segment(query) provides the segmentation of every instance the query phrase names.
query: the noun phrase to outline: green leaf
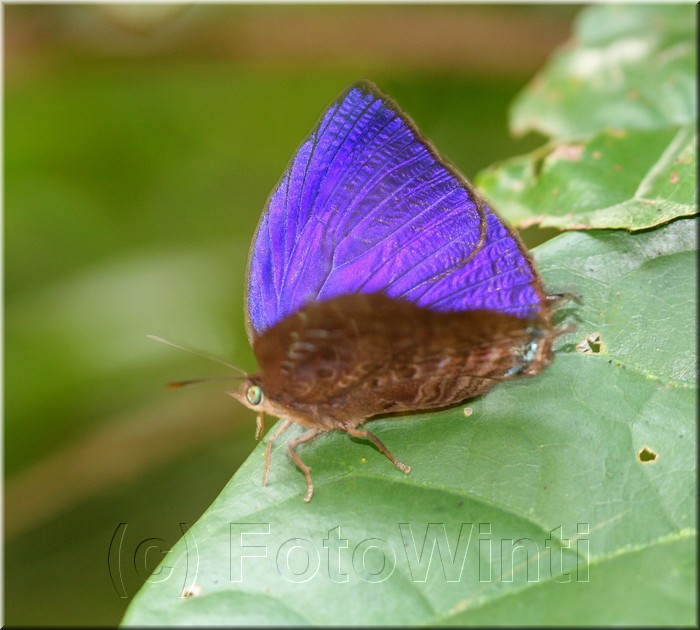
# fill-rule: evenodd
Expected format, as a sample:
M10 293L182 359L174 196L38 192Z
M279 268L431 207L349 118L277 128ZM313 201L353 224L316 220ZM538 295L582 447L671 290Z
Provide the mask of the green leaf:
M695 306L697 221L689 218L639 235L609 231L565 234L536 249L536 259L550 291L575 291L583 296L583 304L563 306L559 314L563 321L578 321L577 329L561 337L555 361L538 377L507 382L466 406L435 413L372 421L372 429L399 459L414 466L409 476L398 472L375 448L337 433L326 435L299 449L311 469L317 490L310 504L303 503L304 479L287 456L282 440L274 447L269 485L262 489L263 445L259 445L204 515L170 553L133 601L123 621L125 625L357 624L404 625L483 623L522 624L693 624L696 575L691 557L695 545L696 447ZM600 334L601 352L582 354L575 346L590 333Z
M544 624L554 626L590 624L604 626L614 619L616 623L634 625L683 625L696 615L696 601L684 581L695 572L696 542L694 532L682 532L656 544L628 550L591 566L591 572L595 571L596 579L585 585L572 581L563 583L551 582L539 588L527 588L482 607L458 613L442 622L448 625L487 625L512 624L516 618L519 626ZM635 597L630 607L629 592L635 592ZM544 608L548 611L547 619L543 619L541 613ZM659 588L659 579L665 580L665 588ZM650 574L658 578L652 581L647 580Z
M696 9L692 4L632 5L616 5L593 6L581 12L575 28L574 38L556 54L516 100L511 111L511 127L518 134L534 130L553 137L568 139L611 128L630 129L653 129L685 124L696 120Z
M552 143L531 153L495 165L480 174L476 181L495 207L500 209L521 228L535 224L563 229L623 228L632 231L653 227L682 216L697 214L696 198L697 140L696 124L690 124L680 128L669 128L647 131L603 131L587 139Z

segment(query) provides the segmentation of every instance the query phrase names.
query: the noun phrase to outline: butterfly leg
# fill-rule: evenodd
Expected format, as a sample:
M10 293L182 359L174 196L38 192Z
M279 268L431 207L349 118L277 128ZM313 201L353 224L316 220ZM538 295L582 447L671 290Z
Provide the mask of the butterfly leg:
M262 485L266 487L268 473L270 465L271 453L272 446L275 440L286 430L291 426L292 422L291 420L285 420L275 432L269 437L266 445L265 462L263 473Z
M289 451L290 456L296 465L303 473L305 477L307 485L307 491L303 501L308 502L311 500L313 493L313 485L310 474L310 468L306 466L299 456L295 451L296 446L311 439L321 432L319 429L311 429L300 436L290 441L287 446Z
M581 295L569 292L564 292L560 293L554 293L545 295L546 300L556 308L562 304L571 301L578 303L576 304L581 304L583 300Z
M399 470L407 474L411 471L411 467L400 462L392 455L381 441L377 437L367 430L359 430L347 425L343 425L343 430L347 432L350 436L369 439Z
M263 410L257 414L256 420L256 426L255 439L259 441L261 439L265 429L264 414Z

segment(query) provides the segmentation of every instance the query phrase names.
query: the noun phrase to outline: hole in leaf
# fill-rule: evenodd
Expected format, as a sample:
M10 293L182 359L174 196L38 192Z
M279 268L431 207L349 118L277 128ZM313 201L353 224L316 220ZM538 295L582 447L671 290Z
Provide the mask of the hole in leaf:
M469 407L465 407L463 410L463 414L467 417L471 416L473 412L473 409Z
M656 461L659 455L652 449L648 445L644 445L637 455L637 459L642 463L650 463Z
M602 338L599 332L594 332L587 335L582 341L577 344L576 350L584 354L601 354L603 347Z

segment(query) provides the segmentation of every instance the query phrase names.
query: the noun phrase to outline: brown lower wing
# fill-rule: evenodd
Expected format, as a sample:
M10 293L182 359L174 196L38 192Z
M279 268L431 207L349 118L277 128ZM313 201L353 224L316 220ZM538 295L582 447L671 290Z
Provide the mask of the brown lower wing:
M254 349L267 395L290 409L354 424L380 413L443 407L483 393L526 361L528 348L541 337L548 345L551 332L548 321L534 322L491 311L440 313L379 294L352 294L309 305L283 320L255 340Z

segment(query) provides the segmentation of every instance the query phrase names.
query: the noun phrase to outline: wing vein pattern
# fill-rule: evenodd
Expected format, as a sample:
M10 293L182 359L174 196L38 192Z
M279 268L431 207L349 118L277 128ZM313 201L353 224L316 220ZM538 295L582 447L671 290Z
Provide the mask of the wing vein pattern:
M350 86L327 110L314 130L298 149L268 201L252 243L247 284L249 335L254 338L310 301L328 299L350 293L380 292L440 311L491 310L534 319L543 307L544 295L531 262L520 242L453 168L444 162L395 104L367 81ZM482 212L485 216L486 236L482 239Z

